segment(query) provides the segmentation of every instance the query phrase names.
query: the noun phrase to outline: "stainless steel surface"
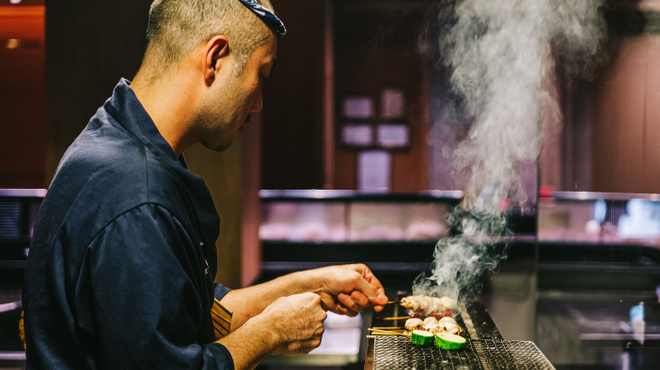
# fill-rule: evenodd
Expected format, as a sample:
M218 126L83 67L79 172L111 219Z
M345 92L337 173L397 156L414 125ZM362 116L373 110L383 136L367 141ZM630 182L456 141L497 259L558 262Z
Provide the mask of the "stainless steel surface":
M400 336L376 336L373 340L373 356L365 362L365 369L385 369L555 369L552 365L533 342L490 339L468 339L466 347L462 350L451 351L438 349L434 346L420 346L412 344L408 338Z
M394 196L399 195L396 193L374 192L369 192L353 190L349 190L303 189L293 189L289 190L259 190L260 198L283 197L290 198L327 199L360 196L379 196L383 195ZM431 191L406 194L404 195L417 195L429 197L440 198L460 199L463 195L463 192L459 190L431 190Z
M602 192L592 192L582 191L578 192L564 191L556 191L552 193L552 198L559 200L600 200L598 199L607 200L620 200L643 199L654 201L660 201L660 194L642 193L624 193Z
M0 196L21 197L45 197L47 190L45 189L0 189Z
M5 312L14 310L20 308L22 308L22 303L20 300L14 302L4 303L0 304L0 312Z
M20 360L24 360L26 359L26 355L24 351L0 351L0 360L16 360L16 361Z

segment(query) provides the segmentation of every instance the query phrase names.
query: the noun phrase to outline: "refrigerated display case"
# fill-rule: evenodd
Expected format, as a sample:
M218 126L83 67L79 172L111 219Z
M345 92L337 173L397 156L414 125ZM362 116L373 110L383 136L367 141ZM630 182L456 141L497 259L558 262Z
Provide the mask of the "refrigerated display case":
M536 315L535 335L539 346L555 365L615 369L647 369L660 367L660 259L660 194L607 193L597 192L555 192L549 197L540 198L538 209L538 257ZM643 315L632 315L641 308Z
M416 273L427 268L432 260L433 251L438 240L449 235L448 215L452 208L460 202L462 191L438 191L423 193L400 194L334 190L261 190L260 195L262 206L262 220L260 228L260 236L262 247L262 274L271 276L297 270L335 263L367 262L374 269L385 271L412 271Z

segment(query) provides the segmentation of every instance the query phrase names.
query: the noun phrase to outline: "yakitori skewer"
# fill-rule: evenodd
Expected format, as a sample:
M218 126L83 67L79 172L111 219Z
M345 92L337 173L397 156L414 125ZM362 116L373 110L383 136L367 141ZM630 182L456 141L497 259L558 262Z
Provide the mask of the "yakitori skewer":
M409 318L409 316L400 316L398 317L386 317L382 319L384 320L405 320Z

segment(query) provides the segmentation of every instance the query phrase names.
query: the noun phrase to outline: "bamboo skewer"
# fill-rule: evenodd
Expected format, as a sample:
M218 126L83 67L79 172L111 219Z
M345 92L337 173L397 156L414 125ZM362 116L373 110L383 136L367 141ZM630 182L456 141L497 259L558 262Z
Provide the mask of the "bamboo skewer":
M371 335L380 335L389 336L400 335L404 335L405 331L406 330L400 327L371 327L373 328L368 328L368 332L369 331Z
M400 331L380 330L373 330L372 332L371 330L371 335L389 335L393 336L398 335L403 335L404 333L404 331Z
M400 316L398 317L386 317L382 319L384 320L404 320L409 318L409 316Z
M373 327L368 329L370 330L374 329L375 330L403 330L403 328L401 327Z

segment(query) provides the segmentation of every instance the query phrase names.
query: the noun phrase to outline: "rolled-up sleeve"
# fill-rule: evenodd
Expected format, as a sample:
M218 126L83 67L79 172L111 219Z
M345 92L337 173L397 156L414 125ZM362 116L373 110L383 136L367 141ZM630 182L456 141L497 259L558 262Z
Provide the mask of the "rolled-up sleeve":
M215 283L214 288L214 298L218 300L219 302L230 290L230 289L223 285L218 283Z

